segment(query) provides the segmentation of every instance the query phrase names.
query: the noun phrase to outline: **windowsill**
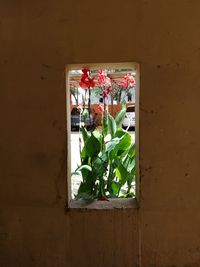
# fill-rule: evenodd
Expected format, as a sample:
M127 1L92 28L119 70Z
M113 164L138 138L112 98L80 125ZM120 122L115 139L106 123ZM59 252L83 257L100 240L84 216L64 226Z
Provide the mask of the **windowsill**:
M136 198L130 198L128 199L109 199L109 201L93 200L95 201L76 200L70 200L67 210L75 210L79 209L84 210L103 210L122 209L138 209L139 207L138 202Z

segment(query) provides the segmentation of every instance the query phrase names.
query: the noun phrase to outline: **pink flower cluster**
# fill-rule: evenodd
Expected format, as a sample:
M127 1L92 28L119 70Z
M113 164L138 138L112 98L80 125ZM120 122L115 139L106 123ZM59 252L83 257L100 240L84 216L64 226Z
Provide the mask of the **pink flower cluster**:
M98 84L102 89L102 97L105 98L109 96L112 92L112 87L111 80L107 75L106 71L104 71L100 69L98 72Z
M120 83L120 84L123 88L127 90L128 89L132 87L136 84L134 76L130 74L126 74L128 75L125 75Z

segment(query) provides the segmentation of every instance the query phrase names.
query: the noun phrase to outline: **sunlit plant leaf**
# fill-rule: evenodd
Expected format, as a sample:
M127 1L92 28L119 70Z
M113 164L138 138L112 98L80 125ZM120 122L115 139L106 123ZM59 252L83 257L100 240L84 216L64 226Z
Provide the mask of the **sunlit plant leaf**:
M116 122L115 121L113 117L109 114L108 115L108 128L110 132L112 138L113 138L116 132L117 128Z
M85 145L86 153L89 157L95 157L99 154L101 147L99 140L92 134L91 135L91 136L87 141Z
M117 114L115 118L115 123L116 121L117 128L121 127L122 124L124 120L126 113L126 109L124 106Z

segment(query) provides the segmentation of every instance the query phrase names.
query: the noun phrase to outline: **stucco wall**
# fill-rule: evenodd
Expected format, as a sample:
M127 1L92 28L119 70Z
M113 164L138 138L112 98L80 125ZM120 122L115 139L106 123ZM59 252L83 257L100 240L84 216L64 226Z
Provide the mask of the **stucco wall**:
M78 267L108 266L117 267L133 267L141 263L143 267L185 267L200 266L200 214L199 205L200 201L199 176L200 128L198 122L200 87L199 63L200 59L199 14L200 2L196 0L129 0L118 2L113 0L96 2L90 0L82 1L48 1L20 1L2 0L0 4L0 120L1 124L0 137L0 267ZM64 76L64 68L66 64L90 62L125 62L128 61L139 62L141 70L140 115L140 147L141 193L140 210L72 212L64 214L66 175L65 93Z

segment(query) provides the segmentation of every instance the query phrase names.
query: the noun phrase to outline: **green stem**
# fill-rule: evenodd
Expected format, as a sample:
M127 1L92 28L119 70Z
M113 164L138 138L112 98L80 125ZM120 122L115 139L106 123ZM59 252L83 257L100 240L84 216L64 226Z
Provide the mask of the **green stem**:
M91 115L90 117L91 112L90 108L91 104L91 89L89 86L88 90L89 88L89 92L88 105L89 119L89 126L91 132Z
M89 157L88 160L88 165L91 166L91 157Z
M112 165L112 160L109 160L109 168L108 181L107 188L110 193L111 193L111 183L112 179L111 181L112 170L113 172Z

